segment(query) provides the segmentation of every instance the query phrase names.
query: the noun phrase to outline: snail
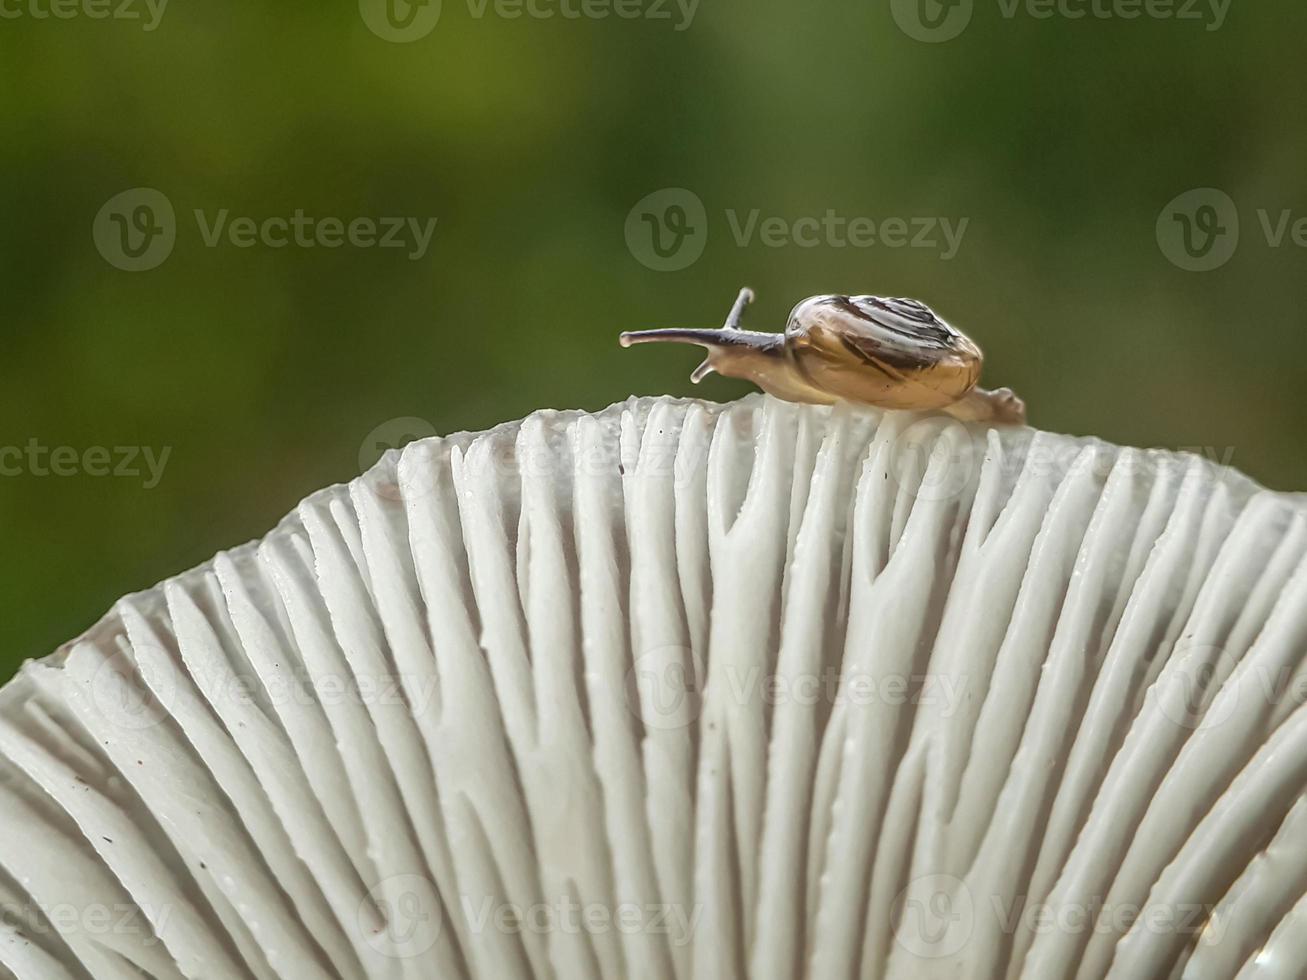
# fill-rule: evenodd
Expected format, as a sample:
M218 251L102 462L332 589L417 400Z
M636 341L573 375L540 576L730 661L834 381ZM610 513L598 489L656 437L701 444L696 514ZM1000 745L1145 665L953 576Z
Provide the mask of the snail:
M1023 425L1025 418L1025 403L1008 388L988 390L977 387L984 355L977 345L918 300L869 296L819 295L804 300L795 307L782 334L743 330L740 325L745 310L755 297L751 289L742 289L722 329L657 329L621 333L622 347L649 342L693 343L707 348L708 356L690 377L696 384L711 372L749 380L775 397L794 402L829 404L842 400L895 410L942 410L961 420Z

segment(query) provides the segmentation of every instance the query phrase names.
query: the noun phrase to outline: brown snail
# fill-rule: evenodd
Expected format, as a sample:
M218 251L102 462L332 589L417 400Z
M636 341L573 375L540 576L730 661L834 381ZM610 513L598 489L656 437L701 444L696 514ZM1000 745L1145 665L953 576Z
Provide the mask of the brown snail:
M978 387L984 354L973 341L937 316L930 308L916 300L867 296L824 295L807 298L793 309L783 334L744 331L739 324L754 294L747 287L741 291L722 329L659 329L621 333L622 346L648 342L675 342L702 345L709 353L690 378L696 383L713 371L726 376L747 379L774 396L788 401L827 404L842 400L888 409L942 410L962 420L1020 424L1025 422L1025 403L1009 389L986 390Z

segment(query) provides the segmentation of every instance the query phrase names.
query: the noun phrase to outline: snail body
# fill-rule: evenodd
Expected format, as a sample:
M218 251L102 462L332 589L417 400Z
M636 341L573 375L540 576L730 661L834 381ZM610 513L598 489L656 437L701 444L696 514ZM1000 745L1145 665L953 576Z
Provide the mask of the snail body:
M664 329L622 333L622 346L648 342L695 343L708 349L708 356L691 377L696 383L710 372L750 380L768 393L786 400L827 405L841 400L895 410L942 410L963 420L1021 424L1025 421L1025 403L1007 388L990 391L978 387L984 354L972 340L937 316L928 306L915 300L862 296L824 295L807 298L795 307L781 335L742 330L739 325L745 309L754 297L751 290L742 290L724 326L719 329Z

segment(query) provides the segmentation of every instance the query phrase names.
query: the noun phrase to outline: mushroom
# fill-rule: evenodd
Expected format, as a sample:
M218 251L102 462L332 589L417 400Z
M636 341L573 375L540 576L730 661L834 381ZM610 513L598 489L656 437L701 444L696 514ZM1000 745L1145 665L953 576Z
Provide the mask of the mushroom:
M486 432L414 441L350 483L312 495L266 537L118 603L102 621L0 689L0 976L20 978L555 978L1290 977L1307 966L1307 505L1201 458L917 413L794 404L759 395L728 404L637 398L595 414L545 411Z

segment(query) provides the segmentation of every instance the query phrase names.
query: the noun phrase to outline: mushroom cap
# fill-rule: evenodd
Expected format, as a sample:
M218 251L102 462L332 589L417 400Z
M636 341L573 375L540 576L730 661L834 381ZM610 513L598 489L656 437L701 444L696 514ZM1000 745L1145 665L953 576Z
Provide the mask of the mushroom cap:
M1200 457L923 415L797 405L755 395L731 404L636 398L598 413L542 412L486 432L415 441L350 483L311 495L268 536L120 602L89 632L22 670L0 697L0 978L419 978L1252 977L1294 976L1307 962L1307 506Z

